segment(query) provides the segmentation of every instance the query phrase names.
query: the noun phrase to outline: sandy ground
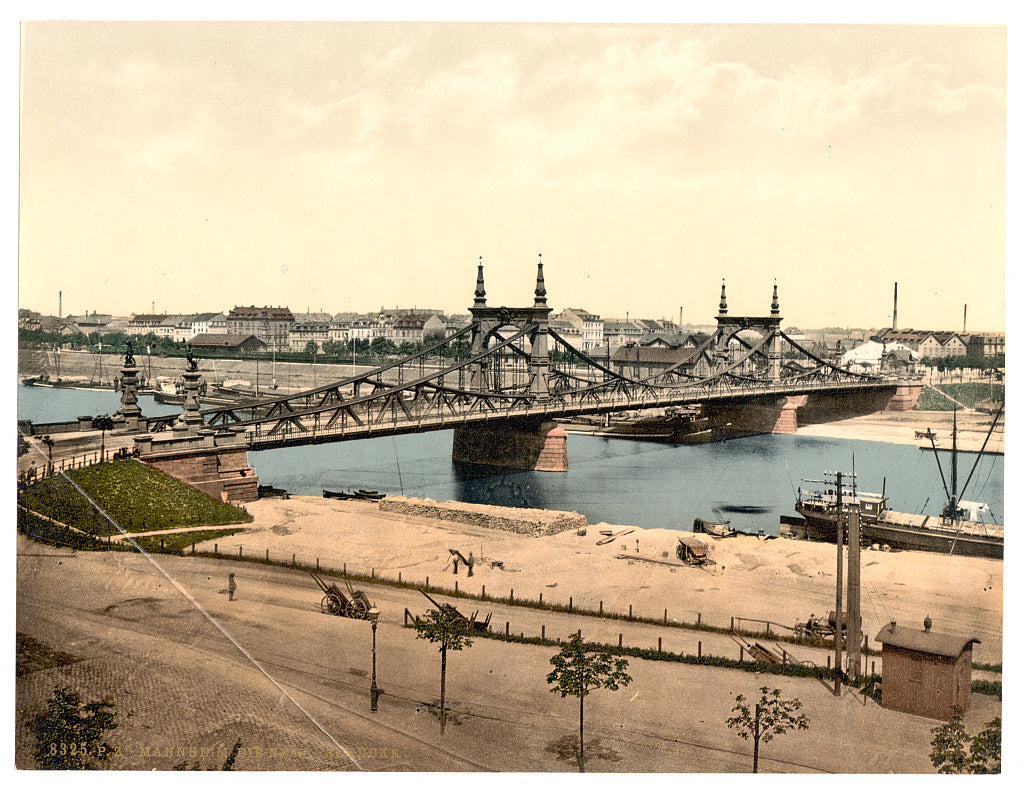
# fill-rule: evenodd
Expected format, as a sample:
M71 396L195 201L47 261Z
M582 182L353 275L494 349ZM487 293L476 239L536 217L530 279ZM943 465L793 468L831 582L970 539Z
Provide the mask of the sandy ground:
M917 436L918 432L932 431L935 435L935 444L940 449L950 449L952 442L952 412L927 412L912 410L908 411L884 411L864 416L829 423L805 425L798 428L796 435L853 439L911 445L930 449L931 445L927 438ZM990 453L1003 453L1005 441L1004 415L998 420L986 445L985 440L993 421L992 416L974 412L965 411L957 413L957 450L978 451L982 449Z
M437 523L378 510L375 503L296 496L287 500L265 499L248 505L255 521L238 535L200 544L196 549L235 553L287 561L332 567L412 581L473 593L536 599L584 608L663 618L706 623L729 627L734 616L792 626L797 619L825 615L835 606L835 546L798 540L745 536L723 539L677 531L602 524L589 527L585 537L568 532L546 537L529 537L450 523ZM1003 561L924 553L863 550L862 559L864 632L872 637L891 619L916 628L930 615L938 632L975 635L983 642L975 649L975 661L1002 662ZM714 568L672 567L678 538L693 537L709 543ZM476 557L475 577L468 579L464 565L456 576L449 549ZM616 532L632 528L632 532L600 546L601 529Z
M64 663L35 659L16 680L16 765L31 766L30 739L23 722L43 707L53 688L72 685L86 700L111 696L118 711L118 728L107 736L121 751L112 768L167 770L178 762L218 765L225 755L194 758L195 750L229 748L237 737L245 742L241 770L344 770L409 771L572 771L574 766L557 752L573 741L578 716L575 702L550 693L545 681L553 649L484 639L448 657L448 703L454 715L442 739L432 704L438 693L438 652L401 623L402 607L414 592L363 584L383 611L376 639L376 679L383 692L377 714L369 711L371 629L368 623L324 615L318 610L316 588L302 571L220 559L104 553L65 554L21 538L18 543L17 630L74 659ZM631 684L614 693L598 691L587 698L586 725L591 754L589 772L749 772L752 749L724 724L739 694L752 695L762 686L781 689L786 697L800 699L811 731L762 746L761 771L781 773L928 773L931 731L939 722L889 711L849 690L837 699L826 684L815 679L758 675L727 669L631 659ZM974 694L966 725L974 733L1001 710L996 698ZM573 615L553 635L581 627L586 638L599 638L606 621ZM224 588L229 570L236 574L239 594L229 602ZM639 634L639 626L618 622L611 629Z

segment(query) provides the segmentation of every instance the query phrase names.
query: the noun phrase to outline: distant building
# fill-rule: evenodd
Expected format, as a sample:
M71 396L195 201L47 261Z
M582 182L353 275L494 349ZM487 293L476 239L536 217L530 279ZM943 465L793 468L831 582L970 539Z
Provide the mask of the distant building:
M394 341L397 346L405 342L422 343L425 338L431 336L445 336L445 324L438 314L412 314L399 317L393 322L392 327L394 331Z
M223 321L226 317L223 313L214 312L210 313L201 313L190 316L190 339L196 335L209 333L213 330L215 321L219 318Z
M653 345L644 346L638 345L622 346L613 352L610 367L628 378L643 379L680 365L692 366L696 361L697 349L693 347Z
M968 356L989 357L995 357L1005 355L1005 333L997 332L978 332L967 335L966 346Z
M551 318L570 324L580 334L582 351L597 348L603 344L604 332L604 322L599 316L578 308L567 308Z
M230 334L254 335L275 351L289 351L289 334L294 322L294 316L287 307L276 307L236 306L227 315L225 322L225 333Z
M192 348L198 351L212 351L217 350L237 352L254 352L267 349L267 345L257 337L252 335L207 333L197 335L189 341Z
M126 334L133 335L157 334L158 330L162 325L166 316L162 314L140 314L131 316L126 329Z
M925 619L923 630L897 626L895 621L883 627L874 639L882 644L882 704L884 708L948 722L957 712L966 712L970 703L973 644L981 643L975 636L956 636L933 632L930 619Z
M911 349L921 357L938 358L960 356L965 356L967 352L967 346L964 339L959 334L948 331L934 331L907 329L896 330L888 328L880 331L870 338L875 341L888 344L893 343L900 343Z
M619 319L605 319L603 323L603 346L609 350L614 350L627 345L639 343L647 331L645 327L634 321Z
M330 334L331 321L327 320L312 319L299 322L293 325L288 334L289 347L292 352L300 352L304 351L309 342L316 342L318 350L322 350L323 344L331 339Z

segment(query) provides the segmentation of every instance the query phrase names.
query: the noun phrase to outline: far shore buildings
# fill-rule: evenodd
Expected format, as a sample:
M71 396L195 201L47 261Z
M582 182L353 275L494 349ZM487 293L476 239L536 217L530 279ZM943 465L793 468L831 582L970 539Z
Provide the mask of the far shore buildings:
M384 339L398 346L407 343L421 345L427 338L446 337L466 327L472 320L468 314L447 315L438 309L408 307L382 308L366 313L294 313L287 307L236 306L229 311L182 314L139 313L123 318L88 310L84 315L69 315L62 319L19 308L18 329L63 335L124 333L138 336L153 335L180 342L193 342L202 335L231 335L230 348L251 336L273 352L303 352L313 342L321 353L327 344L345 345ZM604 318L583 308L570 307L549 316L549 328L567 344L622 372L654 372L658 367L682 363L691 355L685 349L699 349L712 326L684 328L671 321L640 318ZM914 359L969 356L994 357L1005 355L1005 332L956 332L890 328L841 334L825 332L805 335L791 326L785 332L817 358L836 361L869 340L883 345L883 353L897 368L911 368ZM688 365L694 376L711 370L711 365L701 353ZM555 340L549 350L559 352L565 347ZM211 338L201 338L198 344L209 345Z
M914 351L920 358L937 358L967 356L994 357L1005 354L1005 333L981 332L959 333L948 331L937 331L885 328L872 335L873 341L885 344L899 343Z

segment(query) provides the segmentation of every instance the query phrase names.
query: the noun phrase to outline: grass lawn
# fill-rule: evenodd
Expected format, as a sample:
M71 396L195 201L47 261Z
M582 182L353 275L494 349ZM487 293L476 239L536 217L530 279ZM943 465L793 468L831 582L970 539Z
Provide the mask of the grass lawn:
M84 468L66 474L105 512L127 532L139 532L212 525L242 524L253 520L244 510L212 498L194 488L134 459L127 459ZM106 536L118 532L96 507L87 500L62 474L36 483L19 492L17 503L57 521L99 536Z
M957 383L937 385L944 392L967 407L972 407L976 404L991 397L997 401L1004 400L1005 390L1003 385L990 385L986 383ZM951 411L955 408L955 404L938 391L926 386L922 391L916 409L923 411Z

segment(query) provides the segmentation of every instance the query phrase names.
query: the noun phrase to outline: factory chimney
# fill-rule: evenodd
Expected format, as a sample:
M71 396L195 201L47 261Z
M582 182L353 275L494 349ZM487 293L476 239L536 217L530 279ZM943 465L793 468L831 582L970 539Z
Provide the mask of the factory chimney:
M963 333L966 334L967 328L967 304L964 305L963 328Z
M894 301L893 314L892 327L894 332L898 331L897 312L898 283L894 283Z

